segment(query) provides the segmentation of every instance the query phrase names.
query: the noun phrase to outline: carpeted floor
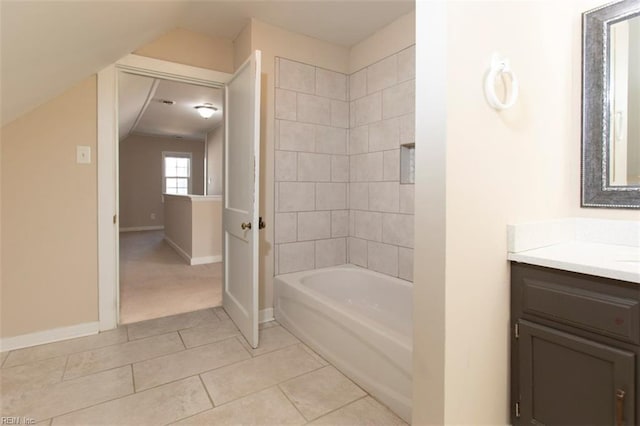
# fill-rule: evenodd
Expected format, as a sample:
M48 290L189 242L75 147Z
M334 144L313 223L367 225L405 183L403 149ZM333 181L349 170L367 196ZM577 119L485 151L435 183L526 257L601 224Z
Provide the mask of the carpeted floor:
M164 235L163 231L146 231L120 233L120 323L124 324L198 310L221 305L222 273L222 263L192 266L188 265L163 239Z

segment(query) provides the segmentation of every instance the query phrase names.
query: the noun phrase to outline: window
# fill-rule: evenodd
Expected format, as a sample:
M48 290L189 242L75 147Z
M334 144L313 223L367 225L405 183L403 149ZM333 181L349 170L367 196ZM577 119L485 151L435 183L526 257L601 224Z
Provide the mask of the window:
M191 193L191 153L167 152L163 152L163 193L172 194L187 194Z

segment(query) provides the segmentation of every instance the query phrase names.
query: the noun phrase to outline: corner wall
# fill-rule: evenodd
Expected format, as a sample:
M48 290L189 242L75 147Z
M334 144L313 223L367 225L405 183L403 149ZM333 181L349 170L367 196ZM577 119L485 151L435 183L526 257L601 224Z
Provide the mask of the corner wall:
M570 216L585 216L638 220L638 211L580 208L580 133L581 13L604 2L591 0L568 2L547 1L515 2L418 2L417 7L417 85L416 162L424 166L416 169L416 251L414 309L414 400L425 402L414 405L413 420L415 424L509 424L509 265L507 261L506 224ZM481 87L493 51L507 56L520 81L520 99L513 109L498 113L487 105Z

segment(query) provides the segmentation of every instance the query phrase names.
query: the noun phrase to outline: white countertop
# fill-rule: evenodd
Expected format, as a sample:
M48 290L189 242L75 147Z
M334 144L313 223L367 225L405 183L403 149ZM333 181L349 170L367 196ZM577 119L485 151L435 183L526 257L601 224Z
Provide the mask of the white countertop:
M575 218L562 219L513 225L508 226L508 260L551 268L632 282L640 284L640 221L621 221Z
M508 260L575 272L637 283L640 283L640 248L636 247L577 241L571 241L534 249L508 254Z

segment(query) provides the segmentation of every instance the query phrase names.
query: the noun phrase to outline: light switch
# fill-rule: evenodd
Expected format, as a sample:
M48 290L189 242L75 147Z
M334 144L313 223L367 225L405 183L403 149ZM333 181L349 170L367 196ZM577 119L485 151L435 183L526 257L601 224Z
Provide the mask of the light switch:
M77 146L76 155L76 160L78 164L90 164L91 162L91 147L89 146Z

